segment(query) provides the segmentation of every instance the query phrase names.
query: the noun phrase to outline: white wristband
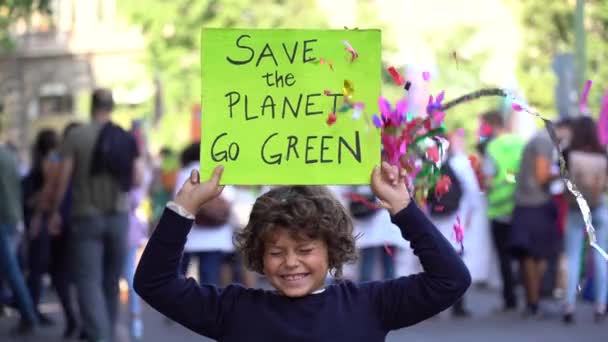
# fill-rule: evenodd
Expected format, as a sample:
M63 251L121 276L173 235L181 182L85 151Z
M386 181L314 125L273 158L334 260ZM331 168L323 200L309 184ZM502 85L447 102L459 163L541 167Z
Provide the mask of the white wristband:
M166 207L173 211L179 215L185 218L193 220L195 219L195 216L182 206L177 203L173 201L171 201L167 203Z

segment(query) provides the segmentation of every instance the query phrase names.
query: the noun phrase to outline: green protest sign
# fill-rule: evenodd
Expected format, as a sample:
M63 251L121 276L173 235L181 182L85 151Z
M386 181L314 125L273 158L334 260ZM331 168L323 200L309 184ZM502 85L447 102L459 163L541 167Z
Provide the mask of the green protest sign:
M203 29L201 40L202 92L201 143L201 178L207 180L216 164L225 165L223 183L248 185L309 184L369 184L370 172L380 160L380 133L370 122L371 115L377 112L381 83L381 39L379 30L264 30L242 29Z

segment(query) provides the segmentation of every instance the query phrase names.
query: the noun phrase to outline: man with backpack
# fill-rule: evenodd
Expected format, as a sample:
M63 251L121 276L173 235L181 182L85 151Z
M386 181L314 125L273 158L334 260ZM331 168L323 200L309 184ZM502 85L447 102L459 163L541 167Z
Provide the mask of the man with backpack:
M449 177L449 185L446 192L437 192L431 188L427 201L430 218L448 240L452 242L455 249L460 252L463 247L462 242L457 241L453 227L457 224L467 229L472 223L474 212L480 208L480 190L478 182L470 161L465 152L465 142L462 134L453 133L448 136L450 142L447 159L443 163L440 170L441 177ZM456 317L467 317L471 315L465 307L463 298L452 306L452 314Z
M60 151L62 159L54 195L51 201L50 225L57 225L59 206L71 182L73 201L70 218L73 229L69 244L73 262L72 269L79 300L84 338L90 341L112 341L114 337L114 330L118 309L118 283L124 264L127 247L128 212L129 208L128 193L130 188L140 183L142 172L140 164L137 160L139 154L134 137L111 122L111 114L114 107L114 103L111 91L106 89L97 89L92 93L91 111L92 119L90 123L73 129L66 137Z

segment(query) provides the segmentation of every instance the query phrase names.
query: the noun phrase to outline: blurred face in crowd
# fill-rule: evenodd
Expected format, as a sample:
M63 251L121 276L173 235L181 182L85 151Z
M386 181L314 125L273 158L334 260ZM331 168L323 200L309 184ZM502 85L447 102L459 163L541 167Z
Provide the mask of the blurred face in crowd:
M293 237L286 229L278 227L274 233L271 240L266 242L263 259L264 273L274 287L282 294L288 297L301 297L323 288L328 271L328 250L327 245L323 240L304 237Z

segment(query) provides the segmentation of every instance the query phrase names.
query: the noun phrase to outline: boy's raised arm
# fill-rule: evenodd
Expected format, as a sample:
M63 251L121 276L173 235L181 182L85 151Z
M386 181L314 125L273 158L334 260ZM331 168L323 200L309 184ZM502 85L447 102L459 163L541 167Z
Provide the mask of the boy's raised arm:
M378 197L386 203L391 213L391 221L400 228L403 238L410 241L415 254L421 261L424 271L419 274L383 282L375 282L364 285L370 287L371 299L377 308L380 319L388 330L398 329L418 323L448 308L461 298L469 286L471 281L470 275L466 267L451 245L417 206L409 201L409 197L402 180L393 183L393 179L399 179L396 168L383 165L382 173L375 173L372 177L372 186ZM408 201L403 200L403 196L408 196Z
M392 221L400 228L403 238L410 241L415 255L419 257L423 269L421 273L388 281L381 283L375 288L374 299L377 303L383 321L389 329L393 330L412 325L429 318L448 308L464 295L470 284L471 280L468 270L452 246L415 204L411 204L392 217Z
M192 219L179 214L174 209L166 208L144 251L136 271L134 279L134 289L142 298L154 308L171 319L200 334L216 339L220 337L226 323L223 318L230 316L226 313L231 310L239 291L237 287L231 287L221 290L211 285L200 285L192 278L186 279L180 272L180 265L183 251L187 236L193 223ZM188 212L193 212L184 199L192 199L201 194L201 187L208 183L184 185L181 203L176 203L178 208L182 207Z

